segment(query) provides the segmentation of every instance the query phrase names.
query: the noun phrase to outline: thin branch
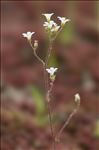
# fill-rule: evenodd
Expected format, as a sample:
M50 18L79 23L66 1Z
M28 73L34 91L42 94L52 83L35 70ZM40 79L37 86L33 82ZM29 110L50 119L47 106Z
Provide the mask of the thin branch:
M47 109L48 107L48 113L50 126L52 138L53 138L53 150L55 150L55 138L53 128L52 120L52 116L50 102L51 99L50 98L53 86L53 82L50 83L50 88L48 85L48 75L46 73L46 67L47 69L49 59L51 54L52 48L52 41L49 37L49 46L45 61L45 65L44 69L45 67L44 72L45 70L44 77L45 75L44 79L45 77L45 83L46 93L47 91L46 95L47 107L48 105Z
M56 34L53 40L55 40L60 32L62 31L63 27L60 28L60 29Z
M44 79L45 83L46 97L46 102L45 100L47 107L48 114L49 120L50 128L53 141L53 150L55 150L55 138L53 130L52 119L52 115L51 110L50 101L51 99L50 98L53 86L53 82L50 83L50 88L47 90L48 85L46 84L48 84L47 80L46 76L47 78L46 70L45 66L43 66L44 72Z
M49 46L46 57L45 62L46 67L47 69L48 62L51 54L53 41L49 38Z
M51 99L50 98L53 86L53 82L50 82L50 87L46 95L46 98L49 103Z
M37 55L36 51L34 51L34 54L37 59L44 65L45 65L44 61Z
M30 40L29 43L32 49L33 49L34 55L43 65L44 66L45 66L45 62L37 55L36 51L33 46Z
M60 137L63 132L63 131L69 123L72 118L77 112L79 108L80 104L80 101L78 104L77 102L77 106L69 116L68 118L63 125L55 137L55 141L58 142L60 142Z

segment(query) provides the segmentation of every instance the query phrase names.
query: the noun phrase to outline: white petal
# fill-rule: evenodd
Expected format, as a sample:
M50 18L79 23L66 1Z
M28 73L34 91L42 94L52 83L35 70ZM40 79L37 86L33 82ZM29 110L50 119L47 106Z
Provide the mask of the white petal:
M52 28L51 31L52 32L57 32L59 30L60 26L56 26Z
M58 68L55 68L54 71L56 72Z
M50 73L51 73L50 69L46 69L47 72Z
M70 19L66 19L66 22L70 21Z
M78 92L76 95L75 93L75 102L80 101L80 96Z
M48 22L44 22L43 26L48 26L50 24Z
M61 21L62 24L64 24L69 21L71 20L69 19L64 18L66 17L58 17L60 16L56 17Z
M35 32L27 32L28 37L29 36L32 36Z
M55 72L56 72L58 68L51 67L48 69L46 69L47 72L52 76L53 76Z
M35 32L31 32L29 31L26 33L21 34L24 36L22 37L26 37L29 41L30 40L32 36Z
M27 35L31 34L30 30L29 32L28 30Z
M41 14L44 15L46 17L47 21L50 21L51 17L54 13L49 14L47 13L45 14Z
M50 70L53 71L54 69L54 67L50 67Z
M27 37L27 34L26 33L22 33L23 37Z

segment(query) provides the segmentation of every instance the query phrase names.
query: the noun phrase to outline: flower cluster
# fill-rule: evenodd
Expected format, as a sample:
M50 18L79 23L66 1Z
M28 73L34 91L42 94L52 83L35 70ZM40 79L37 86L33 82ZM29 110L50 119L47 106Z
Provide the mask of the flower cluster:
M70 19L66 19L65 17L58 17L60 16L56 17L61 21L61 25L57 25L57 23L56 23L52 20L51 19L51 18L54 13L50 13L52 14L43 14L41 15L45 16L46 20L43 25L45 28L45 30L53 36L54 34L54 37L56 33L61 29L62 29L66 22L70 21ZM26 37L28 41L32 42L31 41L32 35L36 32L32 32L28 31L27 33L22 33L23 37Z
M52 19L51 21L51 18L54 13L50 13L52 14L41 14L45 16L46 20L46 22L44 22L43 26L44 26L46 31L49 33L55 34L56 33L60 30L59 29L63 28L63 26L64 26L66 22L70 21L70 19L66 19L65 17L58 17L60 16L56 17L61 21L61 25L57 25Z
M54 21L50 20L49 22L44 22L43 26L44 26L47 31L56 32L57 32L60 27L60 26L57 25Z

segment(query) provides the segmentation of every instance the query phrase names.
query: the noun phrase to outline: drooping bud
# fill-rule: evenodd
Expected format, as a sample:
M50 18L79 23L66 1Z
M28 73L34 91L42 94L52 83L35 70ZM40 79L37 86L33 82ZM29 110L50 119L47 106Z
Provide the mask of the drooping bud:
M76 103L80 103L80 97L79 93L76 93L75 96L75 101Z
M36 50L38 47L38 40L35 40L34 43L34 49Z

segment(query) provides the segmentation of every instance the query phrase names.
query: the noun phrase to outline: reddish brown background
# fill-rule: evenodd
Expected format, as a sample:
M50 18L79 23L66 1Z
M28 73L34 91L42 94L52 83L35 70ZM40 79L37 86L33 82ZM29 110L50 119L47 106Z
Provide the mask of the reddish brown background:
M55 132L60 128L65 119L73 109L75 106L73 101L73 97L75 93L79 92L81 96L81 105L79 110L68 126L65 130L62 136L62 142L57 145L57 150L99 150L99 124L97 128L97 124L99 123L99 47L99 31L98 10L99 6L98 1L2 1L1 14L1 61L2 65L1 72L2 79L1 86L2 109L1 113L2 117L1 119L2 123L1 134L2 150L49 150L51 147L51 139L49 127L48 123L42 126L35 124L35 114L36 110L35 105L31 99L34 99L28 89L31 85L35 86L44 92L43 87L43 75L41 66L34 56L30 47L27 41L22 36L22 32L32 31L36 32L32 39L39 39L39 46L38 53L43 59L46 53L47 45L47 40L43 28L42 24L44 20L42 13L50 13L54 12L56 14L52 17L58 23L56 16L65 16L71 19L71 22L67 24L63 33L58 37L54 43L53 53L54 57L53 65L59 68L53 91L53 95L52 108L56 117L53 122L56 127Z

